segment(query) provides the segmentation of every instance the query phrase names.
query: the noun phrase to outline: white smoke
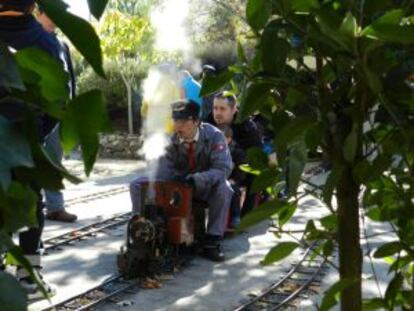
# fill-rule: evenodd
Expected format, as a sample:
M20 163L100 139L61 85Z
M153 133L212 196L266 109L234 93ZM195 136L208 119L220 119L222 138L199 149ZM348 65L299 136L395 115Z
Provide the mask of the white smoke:
M153 180L153 173L157 167L157 159L163 155L168 142L168 137L172 132L171 103L180 99L180 76L178 67L173 63L163 63L151 68L147 78L143 84L144 97L143 99L144 111L143 115L144 123L143 131L144 139L144 143L142 151L149 166L148 172L150 180ZM187 22L190 6L189 0L166 0L151 12L151 23L156 31L156 49L160 51L173 52L177 52L181 53L184 67L195 75L201 72L201 61L194 58L186 27L188 26Z
M144 119L143 133L144 137L144 144L142 150L147 161L152 161L157 159L164 154L168 141L168 137L172 132L171 103L180 98L179 85L177 84L178 74L176 66L170 63L164 63L164 64L151 68L146 79L143 84L144 95L143 98L143 107L142 111Z
M191 48L186 31L185 25L189 10L189 0L168 0L154 10L151 15L151 22L156 31L156 49L164 51L186 51L191 49Z

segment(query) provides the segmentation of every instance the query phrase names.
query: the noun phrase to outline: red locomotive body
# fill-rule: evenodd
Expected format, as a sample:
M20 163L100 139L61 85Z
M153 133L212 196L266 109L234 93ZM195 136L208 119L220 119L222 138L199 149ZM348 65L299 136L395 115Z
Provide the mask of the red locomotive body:
M168 243L177 244L175 245L182 244L190 245L194 240L194 225L192 209L192 189L187 185L176 182L159 182L149 183L143 183L141 197L144 198L144 210L153 204L162 209L165 216L167 224L166 223ZM153 201L150 205L145 203L145 197L148 201L148 191L153 191Z
M182 251L191 250L195 239L195 231L197 241L202 235L204 231L198 229L202 227L196 224L199 223L204 225L204 209L196 209L203 211L201 219L197 212L197 219L199 219L195 225L192 197L192 188L185 184L177 182L162 182L158 181L153 183L145 182L141 184L141 215L133 215L128 224L127 229L127 242L118 256L118 267L121 274L128 278L132 278L141 276L152 275L160 272L162 266L179 256Z

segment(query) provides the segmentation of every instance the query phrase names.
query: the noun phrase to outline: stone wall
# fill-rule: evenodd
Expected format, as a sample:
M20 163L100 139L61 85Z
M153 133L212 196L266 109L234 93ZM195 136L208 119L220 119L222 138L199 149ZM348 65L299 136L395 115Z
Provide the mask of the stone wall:
M100 157L105 158L130 159L142 159L138 152L142 145L142 141L139 135L134 134L118 133L114 133L110 134L102 134L100 137Z

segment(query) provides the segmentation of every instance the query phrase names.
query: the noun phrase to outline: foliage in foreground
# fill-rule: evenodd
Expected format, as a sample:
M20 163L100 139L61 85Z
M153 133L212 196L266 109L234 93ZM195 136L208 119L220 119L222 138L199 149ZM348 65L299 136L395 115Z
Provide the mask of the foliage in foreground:
M242 228L272 216L277 218L281 229L295 213L302 192L319 198L327 207L326 214L318 220L309 221L304 232L308 241L321 240L320 254L328 259L337 244L339 251L339 267L340 281L327 292L321 307L323 311L335 305L339 292L342 311L383 308L391 311L398 306L411 310L414 305L414 210L413 206L414 176L414 93L408 79L414 70L411 62L414 44L413 1L397 1L385 0L373 1L299 0L279 1L249 0L246 6L246 17L257 38L256 52L253 58L246 58L243 47L239 45L239 62L217 77L205 79L202 93L207 94L218 89L230 80L242 77L240 117L244 119L256 111L266 118L274 135L272 142L277 152L278 161L288 172L287 184L291 197L287 204L275 199L261 206L243 221ZM361 286L362 258L359 218L360 214L373 220L389 224L394 241L382 244L374 253L374 257L383 258L390 263L389 273L391 278L384 296L362 302ZM281 169L268 164L266 156L259 150L252 150L250 156L250 169L258 173L253 188L257 190L268 190L275 198L285 182ZM301 178L308 154L320 147L331 167L324 185L313 185ZM282 243L271 250L264 260L266 264L286 257L300 244ZM295 112L296 118L292 121L287 111Z
M61 141L66 153L80 144L86 175L91 172L98 150L98 133L108 128L105 100L101 91L90 90L79 95L75 98L69 100L67 88L68 76L58 62L43 51L33 48L27 48L12 54L4 43L0 42L0 86L9 93L1 96L8 96L25 102L24 128L16 128L4 117L0 116L0 247L2 251L7 250L7 264L16 263L24 266L38 282L38 277L24 257L20 248L13 243L9 234L27 227L38 226L35 214L37 198L30 185L35 184L42 188L54 190L63 188L63 177L74 183L81 181L71 174L60 164L55 162L38 140L36 118L41 113L61 121ZM99 38L89 23L65 10L65 4L60 0L41 0L43 8L99 75L105 76L102 66L102 56ZM26 294L14 278L4 272L0 272L0 305L14 311L27 309ZM98 19L102 15L107 1L88 0L92 14Z

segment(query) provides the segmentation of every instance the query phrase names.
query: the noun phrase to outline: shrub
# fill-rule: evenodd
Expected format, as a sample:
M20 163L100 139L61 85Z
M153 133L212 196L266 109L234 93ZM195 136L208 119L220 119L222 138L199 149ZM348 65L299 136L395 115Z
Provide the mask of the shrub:
M146 77L149 66L149 64L140 62L132 58L127 58L120 61L108 60L105 64L105 70L107 75L107 79L103 79L94 73L91 67L87 67L78 77L77 82L78 92L81 93L96 88L102 90L107 100L108 105L110 109L125 107L127 106L127 97L126 88L122 76L123 74L130 83L134 92L139 93L141 82Z

